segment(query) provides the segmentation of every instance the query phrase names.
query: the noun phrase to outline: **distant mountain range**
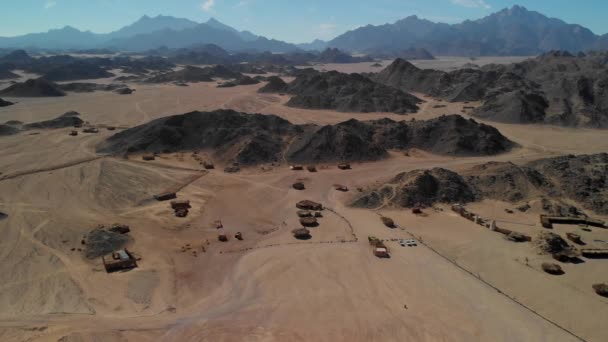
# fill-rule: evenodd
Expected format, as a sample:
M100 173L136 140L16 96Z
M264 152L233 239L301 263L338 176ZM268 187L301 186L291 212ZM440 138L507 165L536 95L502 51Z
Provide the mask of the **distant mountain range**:
M280 52L285 52L299 50L296 45L255 35L248 31L239 31L212 18L204 23L199 23L186 19L160 15L156 17L144 16L134 23L111 33L103 34L98 34L87 31L81 31L69 26L59 29L51 30L45 33L36 33L13 37L0 37L0 48L74 49L106 48L123 51L144 51L161 47L178 48L201 44L215 44L230 51L245 51L250 50Z
M124 51L144 51L161 47L180 48L203 44L215 44L229 51L258 51L285 52L301 50L322 50L328 47L351 52L379 55L398 55L402 52L424 49L435 55L484 56L517 55L536 55L553 50L564 50L572 52L591 50L608 49L608 35L598 36L585 27L548 17L520 6L513 6L477 20L468 20L458 24L437 23L411 16L394 23L376 26L368 25L345 33L328 42L319 40L304 44L294 44L266 38L247 31L239 31L214 19L203 23L167 16L143 17L134 23L111 33L99 34L88 31L81 31L69 26L59 29L13 37L0 37L0 48L79 49L112 49Z
M594 49L608 49L608 35L598 36L583 26L565 23L561 20L548 17L520 6L513 6L478 20L468 21L453 25L437 23L411 16L391 24L376 26L369 25L348 32L328 42L328 46L348 51L365 53L369 51L393 51L411 48L423 48L436 55L483 56L518 55L536 55L553 50L561 50L576 52Z

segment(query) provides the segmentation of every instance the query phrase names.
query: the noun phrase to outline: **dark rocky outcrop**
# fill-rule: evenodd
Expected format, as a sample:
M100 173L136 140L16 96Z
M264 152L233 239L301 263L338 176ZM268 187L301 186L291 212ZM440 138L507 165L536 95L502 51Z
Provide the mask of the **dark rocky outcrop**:
M399 174L383 185L358 195L350 204L356 207L375 208L385 205L391 205L408 208L423 206L430 206L436 203L465 203L473 201L475 198L473 190L460 175L454 172L440 168L435 168L431 170L416 170Z
M13 84L6 89L0 90L0 95L11 97L56 97L65 96L65 93L54 83L39 77L38 79L32 79L25 81L27 82Z
M281 78L277 76L271 76L267 78L267 84L258 90L258 92L263 93L279 93L286 92L288 87L288 84Z
M84 122L80 117L79 113L72 111L64 114L54 119L38 122L23 125L24 129L55 129L60 128L73 127L78 125L82 125Z
M350 54L344 52L334 48L326 48L315 60L315 62L320 63L351 63L370 62L374 60L367 56L359 57L355 57Z
M520 166L510 162L491 162L475 166L459 173L458 179L452 177L451 181L460 186L465 197L453 200L464 203L477 200L492 199L518 204L524 202L520 207L523 212L530 209L529 201L538 200L543 211L551 215L566 216L576 216L585 215L582 211L568 203L573 200L585 208L599 214L608 214L608 153L592 155L567 156L537 160ZM412 175L421 175L424 171L415 171L395 179L364 193L354 201L355 205L373 207L383 203L386 198L389 205L411 206L413 201L399 201L392 191L395 187L404 187L402 179L409 180ZM409 188L408 198L416 198L419 191L423 196L430 196L423 189ZM432 203L441 201L431 198Z
M286 105L293 107L308 109L329 109L346 112L382 112L409 113L418 111L418 104L423 102L414 96L397 89L377 83L359 74L346 74L334 71L322 73L309 69L300 73L300 75L285 88L287 93L294 95ZM281 90L284 86L277 80L272 80L273 84L268 85L259 91L264 92L269 92L273 89Z
M112 77L115 75L92 63L76 62L65 65L63 65L53 68L42 76L45 79L56 82L59 81L67 81L78 80L95 79Z
M200 68L192 66L187 66L180 70L163 73L146 79L144 82L151 83L160 83L183 82L212 82L214 78L227 79L239 79L243 77L243 75L237 72L235 72L224 66L218 65L219 66Z
M564 52L555 51L523 62L507 65L490 65L475 69L465 69L449 72L433 70L423 70L402 59L395 60L391 65L373 77L374 81L406 91L415 91L452 101L481 101L482 105L472 112L473 116L495 121L511 123L543 123L567 126L581 126L608 129L608 53L589 53L575 56Z
M13 105L14 103L7 101L4 100L0 98L0 107L5 107Z
M100 229L95 229L88 233L85 239L85 246L84 253L87 259L92 259L106 255L123 248L126 247L130 240L129 236L111 231Z
M61 90L67 92L85 93L97 91L116 91L122 89L128 89L122 84L108 84L90 83L75 82L71 83L67 83L59 84L56 86Z
M601 214L608 214L608 154L604 153L591 155L580 155L576 156L572 155L538 160L527 165L537 170L551 180L563 197L569 198L582 204L584 208L589 209Z
M440 154L459 155L489 155L503 153L514 145L494 128L454 115L426 121L398 122L386 119L374 121L364 121L350 120L339 124L323 126L309 125L295 125L273 115L245 114L225 109L212 112L195 112L158 119L146 124L123 131L113 136L98 147L101 153L116 153L178 151L198 149L212 149L218 158L244 165L248 165L285 159L294 162L378 160L387 156L388 149L406 149L414 147Z

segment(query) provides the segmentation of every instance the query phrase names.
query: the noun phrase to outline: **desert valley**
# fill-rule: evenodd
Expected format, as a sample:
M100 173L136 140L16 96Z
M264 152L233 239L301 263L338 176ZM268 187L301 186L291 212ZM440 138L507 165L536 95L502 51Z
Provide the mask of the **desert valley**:
M211 43L191 47L123 52L101 51L4 49L0 56L0 228L3 232L0 251L0 341L607 341L608 332L608 196L608 53L598 50L575 53L554 50L526 55L432 56L432 48L351 54L338 38L336 45L317 52L237 53Z

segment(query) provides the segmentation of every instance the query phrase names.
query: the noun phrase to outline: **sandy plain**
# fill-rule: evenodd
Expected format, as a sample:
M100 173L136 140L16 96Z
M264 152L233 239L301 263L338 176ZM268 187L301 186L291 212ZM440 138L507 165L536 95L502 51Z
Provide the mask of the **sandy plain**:
M250 168L236 174L223 173L220 161L216 170L203 171L190 152L164 155L152 162L95 154L95 145L113 133L102 128L99 134L68 137L69 129L28 132L0 139L0 210L9 216L0 222L3 237L0 244L0 341L265 341L606 341L608 333L604 320L608 315L608 301L592 293L591 284L608 280L607 261L593 260L577 265L566 265L566 275L557 278L539 271L540 264L551 257L539 255L530 244L517 245L452 214L446 206L418 217L408 211L383 208L368 210L349 208L346 204L356 190L387 179L402 171L440 166L458 171L486 161L512 161L518 163L553 155L605 152L608 148L606 131L493 123L504 134L521 146L506 154L490 157L451 158L413 150L408 156L396 152L381 162L353 164L353 171L340 171L333 165L320 165L317 173L290 171L287 163ZM356 114L286 108L287 96L257 94L258 85L222 89L203 83L186 87L132 84L135 94L126 97L109 92L70 94L66 98L10 99L18 104L0 109L0 120L41 121L75 109L92 125L128 128L160 117L197 110L229 109L278 115L294 123L331 124L354 118L366 120L387 117L397 120L424 119L463 111L463 103L450 104L427 98L418 114L403 116L386 113ZM134 241L129 248L141 257L138 268L129 272L106 274L100 260L87 260L78 251L82 236L97 225L118 222L130 224ZM507 203L486 201L469 207L483 216L497 219L506 228L531 234L541 231L537 207L528 213L504 214ZM318 201L327 206L309 241L296 241L289 232L298 226L295 203L303 198ZM151 201L153 193L179 189L178 198L191 200L193 208L187 219L175 218L166 202ZM406 249L390 241L391 259L374 258L367 240L369 234L383 239L418 238L419 246ZM245 240L219 243L213 221L221 219L229 235L242 231ZM379 214L391 216L400 228L390 230L382 225ZM588 238L608 241L608 230L593 230ZM307 189L300 192L290 188L296 179L305 182ZM335 183L345 184L352 190L345 194L332 189ZM190 243L197 255L180 248ZM563 233L578 227L561 227L556 231Z

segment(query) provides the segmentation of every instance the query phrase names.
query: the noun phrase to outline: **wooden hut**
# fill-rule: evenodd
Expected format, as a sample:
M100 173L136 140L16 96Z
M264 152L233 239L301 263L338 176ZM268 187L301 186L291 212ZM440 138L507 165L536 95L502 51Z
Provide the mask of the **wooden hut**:
M147 161L151 161L155 160L155 156L151 154L146 154L142 156L142 160Z
M317 170L316 166L312 165L308 165L310 166L307 166L307 170L310 172L317 172Z
M290 168L292 171L299 171L303 170L303 166L301 165L291 165Z
M136 258L126 249L113 252L111 255L101 257L105 268L108 273L136 268L137 266Z
M344 164L339 164L338 167L339 169L344 170L350 170L352 165L348 164L342 163Z
M300 182L297 182L293 184L292 187L297 190L305 190L305 186L304 183Z

